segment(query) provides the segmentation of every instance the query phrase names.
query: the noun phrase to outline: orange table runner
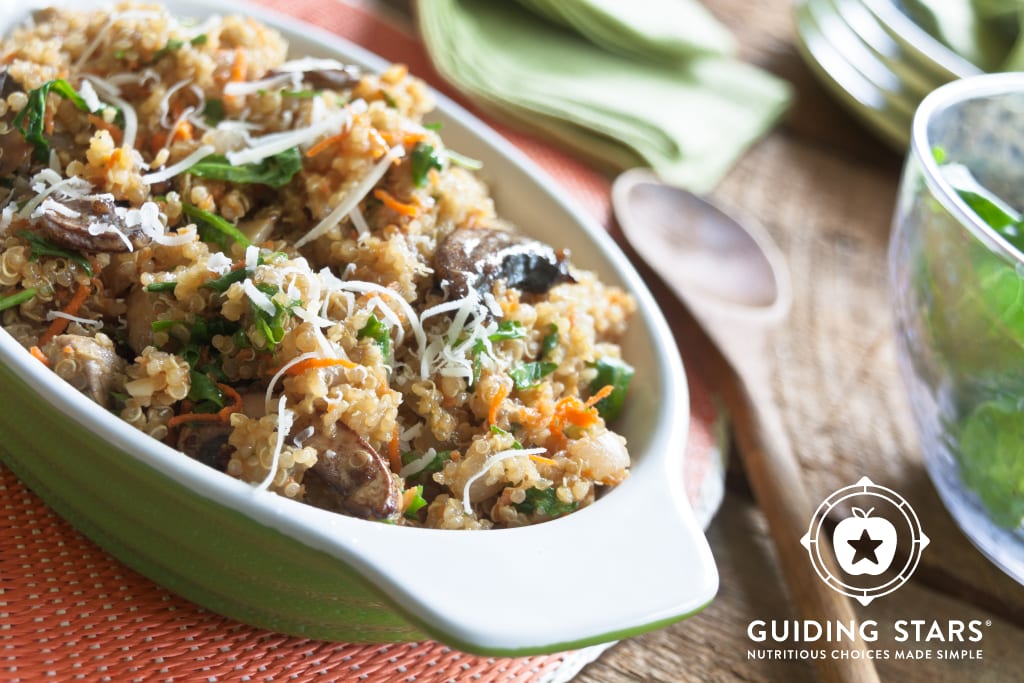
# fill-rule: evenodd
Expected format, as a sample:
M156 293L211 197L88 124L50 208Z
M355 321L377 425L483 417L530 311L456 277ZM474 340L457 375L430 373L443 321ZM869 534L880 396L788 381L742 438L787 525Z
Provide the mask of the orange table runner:
M120 563L56 515L0 464L0 681L131 681L350 680L528 682L566 679L597 652L580 652L517 658L474 657L435 642L380 645L333 643L285 636L239 623L206 610L166 590ZM467 102L449 89L432 69L420 41L366 10L332 0L255 1L327 29L393 61L407 64L413 72L465 106ZM691 372L691 424L685 471L689 498L695 502L706 520L714 509L720 471L716 428L717 412L698 376ZM605 225L610 225L610 179L585 164L533 137L488 120L501 133L546 169L583 208Z

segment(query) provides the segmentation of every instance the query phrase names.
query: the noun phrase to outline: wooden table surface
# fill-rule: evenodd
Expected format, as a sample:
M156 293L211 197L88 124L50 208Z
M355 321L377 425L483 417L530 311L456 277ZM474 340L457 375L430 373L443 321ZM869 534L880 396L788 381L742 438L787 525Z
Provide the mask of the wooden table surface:
M886 626L897 619L978 620L985 622L981 662L879 660L876 665L883 681L1020 681L1024 676L1024 589L987 561L968 541L945 510L927 476L896 363L894 335L886 288L886 249L902 159L836 103L803 62L795 46L791 3L787 0L706 0L705 4L738 35L742 57L791 81L796 90L795 104L780 127L747 154L713 194L760 218L784 249L794 277L795 299L791 316L775 336L774 395L780 406L812 500L818 501L865 476L902 494L914 507L931 542L909 584L857 611L861 618L880 623L879 648L897 649ZM728 478L726 503L708 532L721 575L721 592L708 610L691 620L617 644L578 676L581 683L613 683L619 681L799 681L815 679L810 662L749 660L747 626L754 619L797 619L785 590L764 521L738 467ZM717 377L716 362L684 310L662 292L658 295L676 330L688 364Z

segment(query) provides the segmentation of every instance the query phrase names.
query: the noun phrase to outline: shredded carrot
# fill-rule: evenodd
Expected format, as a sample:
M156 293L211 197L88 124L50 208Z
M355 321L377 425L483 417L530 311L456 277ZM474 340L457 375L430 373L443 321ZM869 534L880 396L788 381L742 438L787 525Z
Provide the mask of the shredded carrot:
M418 215L420 211L419 207L411 203L403 203L394 198L391 194L380 188L378 188L373 191L374 196L390 209L401 215L412 217Z
M48 358L46 357L38 346L31 346L29 350L34 357L45 365L49 367L50 364Z
M195 422L218 422L223 421L218 413L183 413L170 418L167 423L167 428L174 428L186 423Z
M542 456L535 454L528 456L532 461L543 464L551 465L555 465L556 463L553 459Z
M401 470L402 466L400 449L399 426L396 422L393 430L391 439L388 445L388 455L389 461L392 471L397 473Z
M313 157L318 155L330 147L343 141L348 137L351 129L347 128L340 133L323 139L311 146L305 153L307 157Z
M501 384L493 397L489 406L488 420L491 425L497 424L497 414L501 404L505 399L509 395L510 391L507 385Z
M177 140L190 141L194 138L192 124L183 118L178 124L172 133L172 140Z
M122 129L108 122L101 117L95 114L89 114L87 117L88 121L93 124L96 128L107 131L112 137L116 145L120 146L123 135Z
M242 411L243 405L243 400L239 392L229 385L221 383L217 383L218 388L232 400L232 404L225 407L218 411L217 415L224 421L228 421L233 413Z
M182 424L193 422L228 422L231 415L242 410L243 406L243 400L240 394L231 386L221 383L217 383L217 387L233 402L214 413L202 413L184 412L169 419L167 423L168 428L172 429Z
M611 385L605 385L597 392L587 400L585 404L587 408L593 407L599 402L610 395L615 388Z
M369 130L369 134L374 144L373 158L378 159L388 150L390 146L377 128L371 127Z
M594 408L582 402L576 397L570 396L559 400L556 404L556 418L560 425L567 423L581 427L588 427L597 423L599 419L598 411Z
M247 66L247 62L245 50L240 46L235 47L235 56L231 71L230 78L231 82L240 82L245 80Z
M317 368L323 368L335 366L341 366L350 369L356 367L357 364L347 359L339 358L310 358L299 362L289 368L285 373L292 376L301 374L307 370Z
M415 498L418 492L416 487L405 490L402 495L402 500L401 509L403 513L407 510Z
M67 304L63 309L64 313L70 315L76 315L83 304L88 297L92 290L89 284L81 284ZM68 319L61 317L57 317L52 321L50 326L38 340L38 346L43 346L56 336L63 333L69 323Z

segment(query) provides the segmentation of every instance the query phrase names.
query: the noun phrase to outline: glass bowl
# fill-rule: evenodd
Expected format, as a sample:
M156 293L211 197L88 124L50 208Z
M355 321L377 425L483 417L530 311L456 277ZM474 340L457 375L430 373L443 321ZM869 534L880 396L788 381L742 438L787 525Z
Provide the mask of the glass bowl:
M950 164L960 164L983 188L1005 202L1013 215L1024 207L1024 73L981 75L945 84L926 97L915 114L910 147L901 182L889 252L889 275L896 320L901 368L921 436L925 465L942 499L967 536L989 558L1020 583L1024 583L1024 357L1024 255L1013 243L1016 226L997 232L972 209L962 181L950 174Z

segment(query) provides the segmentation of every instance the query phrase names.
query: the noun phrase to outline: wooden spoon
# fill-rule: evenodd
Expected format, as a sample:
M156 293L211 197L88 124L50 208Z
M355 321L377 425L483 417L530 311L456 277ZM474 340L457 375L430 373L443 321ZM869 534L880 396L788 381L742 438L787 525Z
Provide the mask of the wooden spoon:
M848 599L821 581L800 541L809 526L814 509L807 494L779 412L771 393L769 332L788 312L792 297L790 278L784 257L761 225L749 219L742 224L712 204L678 187L663 184L649 169L633 169L617 177L611 193L616 217L630 244L685 304L726 359L733 377L722 390L750 484L766 517L788 588L801 618L826 623L856 624L856 617ZM815 661L821 680L866 683L879 680L872 662L859 651L860 659L827 657ZM852 642L827 644L834 649L867 650L859 637ZM839 575L829 554L823 553L831 574Z

